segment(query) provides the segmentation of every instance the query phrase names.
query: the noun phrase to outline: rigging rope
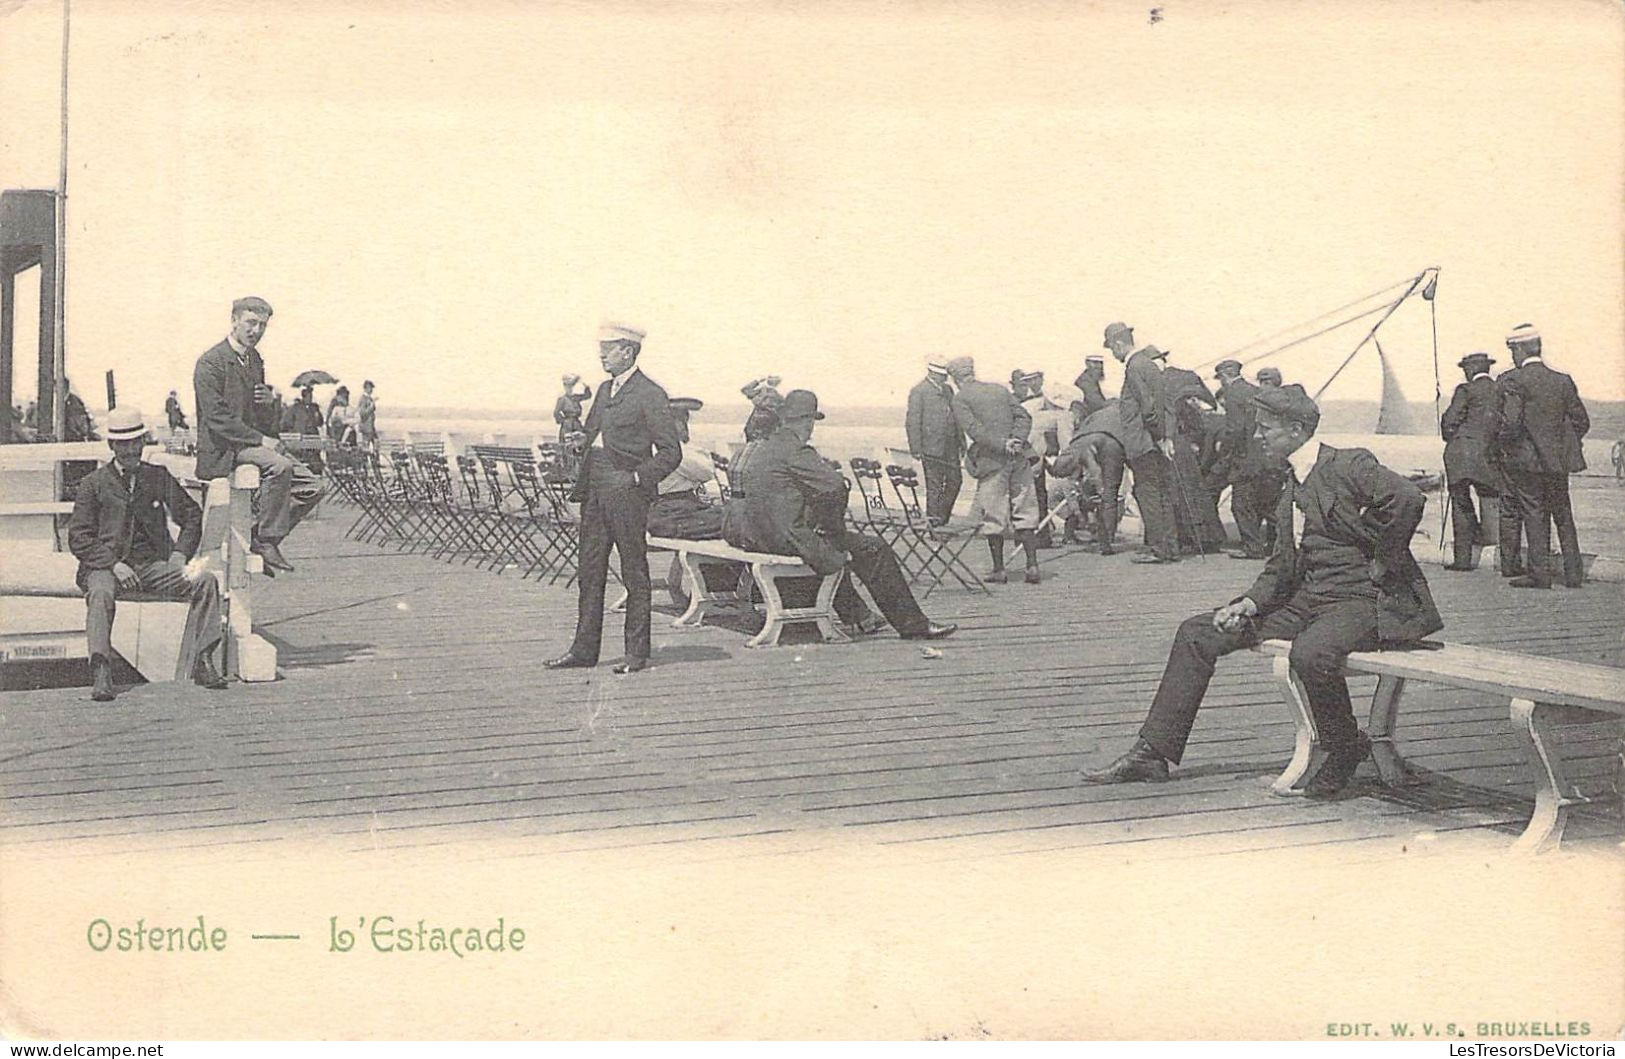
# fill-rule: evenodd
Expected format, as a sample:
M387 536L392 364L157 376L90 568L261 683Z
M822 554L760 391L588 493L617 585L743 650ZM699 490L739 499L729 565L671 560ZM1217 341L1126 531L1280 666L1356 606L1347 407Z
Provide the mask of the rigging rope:
M1229 352L1197 365L1197 370L1211 366L1222 360L1237 358L1243 352L1261 344L1294 332L1303 327L1362 304L1396 289L1409 285L1407 295L1413 290L1416 280L1427 273L1425 269L1422 274L1404 279L1337 307L1307 318L1300 322L1248 342ZM1380 311L1388 303L1350 318L1322 330L1309 337L1316 337L1353 321ZM1245 364L1300 343L1307 339L1301 339L1251 358Z

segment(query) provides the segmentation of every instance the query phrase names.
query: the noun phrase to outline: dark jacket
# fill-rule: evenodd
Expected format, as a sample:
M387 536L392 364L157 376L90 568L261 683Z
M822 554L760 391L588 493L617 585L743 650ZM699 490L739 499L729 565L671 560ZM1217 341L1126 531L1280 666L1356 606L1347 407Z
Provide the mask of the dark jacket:
M1450 402L1441 419L1441 435L1445 441L1444 465L1449 481L1466 481L1499 490L1502 480L1493 460L1498 424L1498 393L1495 381L1485 374L1457 386Z
M1074 380L1074 385L1082 392L1084 405L1085 415L1091 415L1098 411L1108 403L1101 386L1101 377L1090 373L1086 370Z
M69 549L80 562L78 573L81 585L89 571L111 569L118 561L131 562L135 522L139 523L144 538L162 545L151 554L136 558L141 561L162 560L177 550L191 559L199 546L202 530L202 510L165 467L143 463L138 467L133 494L127 490L114 464L109 462L85 477L78 485L68 531ZM169 528L171 518L180 528L179 538L172 543Z
M1321 444L1314 468L1300 485L1290 475L1276 511L1277 526L1282 527L1265 568L1246 595L1256 603L1262 615L1287 603L1312 574L1319 580L1340 580L1352 586L1374 586L1379 609L1378 634L1384 643L1416 640L1444 627L1426 581L1410 550L1411 539L1422 517L1426 500L1418 486L1383 466L1365 449L1338 449ZM1301 512L1304 542L1301 550L1292 534L1295 501Z
M1084 472L1086 465L1083 455L1086 448L1094 450L1098 454L1102 444L1115 446L1121 451L1123 431L1117 401L1110 401L1100 409L1084 418L1079 424L1068 444L1053 462L1052 472L1056 477L1070 478Z
M965 454L965 469L975 478L989 477L1015 460L1025 460L1025 455L1009 455L1004 446L1008 440L1015 439L1027 444L1031 431L1031 416L1008 388L998 384L973 379L963 383L953 399L954 420L971 440Z
M909 451L920 456L934 457L957 465L964 449L963 435L954 417L952 405L954 390L946 383L938 384L926 377L909 391L905 424Z
M274 404L258 405L253 400L254 387L264 382L264 364L257 350L249 350L245 365L239 365L235 352L225 339L199 356L194 369L194 384L196 419L197 476L204 480L228 476L235 464L238 450L263 445L265 437L278 437L280 426Z
M281 430L289 434L312 435L321 435L323 431L323 419L320 407L313 402L308 404L301 400L287 406L282 416Z
M723 536L736 547L769 553L797 555L820 574L828 575L842 569L848 560L842 544L849 486L844 476L789 430L782 428L759 443L750 460L748 478L740 483L746 495L730 502L724 517Z
M1218 441L1218 463L1231 483L1257 476L1266 469L1266 462L1260 443L1256 437L1257 411L1254 399L1258 392L1258 386L1238 376L1221 390L1220 399L1224 407L1224 422Z
M605 380L599 388L584 425L586 453L571 498L580 503L588 498L593 463L604 459L616 470L637 475L637 489L651 501L657 496L660 482L681 464L682 448L666 391L636 368L612 399L609 395L613 380ZM596 441L602 441L602 447L593 447Z
M1165 410L1163 406L1161 372L1153 359L1142 351L1136 351L1125 361L1125 378L1119 401L1119 407L1125 433L1123 439L1127 456L1131 461L1155 449L1156 443L1169 435L1165 427Z
M1589 417L1571 377L1546 367L1540 360L1526 363L1502 375L1497 384L1501 399L1498 437L1503 467L1526 472L1555 474L1572 473L1585 469L1581 440L1590 428Z

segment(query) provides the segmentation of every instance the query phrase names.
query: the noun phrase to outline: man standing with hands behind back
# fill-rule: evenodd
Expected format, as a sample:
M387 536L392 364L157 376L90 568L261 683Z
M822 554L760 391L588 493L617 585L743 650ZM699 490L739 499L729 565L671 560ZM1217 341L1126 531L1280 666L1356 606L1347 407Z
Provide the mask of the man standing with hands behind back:
M275 392L265 382L264 364L257 347L266 330L273 310L265 300L250 296L233 302L230 333L198 358L194 371L196 418L197 476L205 481L230 476L235 466L252 463L262 473L252 551L262 556L267 575L295 569L280 552L279 545L294 525L314 507L324 492L318 479L301 463L281 451Z
M648 667L651 651L651 599L646 547L647 514L662 481L681 464L681 443L666 391L639 371L636 364L646 332L626 325L605 323L599 330L599 360L609 379L600 385L584 425L582 465L571 499L581 504L580 525L578 625L569 652L544 664L550 669L589 667L597 665L602 633L604 600L610 548L619 552L622 582L627 591L624 660L613 668L616 673L635 673Z

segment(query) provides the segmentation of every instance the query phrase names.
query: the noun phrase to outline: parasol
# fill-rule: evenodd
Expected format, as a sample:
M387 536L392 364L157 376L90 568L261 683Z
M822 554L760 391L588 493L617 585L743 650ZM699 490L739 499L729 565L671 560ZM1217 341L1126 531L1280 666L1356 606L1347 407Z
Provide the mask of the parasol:
M294 389L301 389L307 386L336 384L339 380L327 372L319 370L307 370L295 377L291 384Z

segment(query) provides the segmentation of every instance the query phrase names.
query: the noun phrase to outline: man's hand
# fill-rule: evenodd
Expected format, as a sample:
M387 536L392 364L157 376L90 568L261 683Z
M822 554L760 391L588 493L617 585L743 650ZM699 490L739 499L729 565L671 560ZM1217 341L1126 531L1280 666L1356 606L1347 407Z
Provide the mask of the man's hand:
M1174 458L1174 444L1172 439L1165 439L1158 442L1158 447L1164 456L1171 460Z
M253 400L257 403L263 404L272 402L274 398L274 390L270 385L263 383L259 383L254 386L253 395Z
M1004 446L1004 450L1007 454L1012 456L1021 454L1026 446L1023 440L1015 438L1010 438L1005 441Z
M171 553L168 560L168 565L173 568L183 570L188 560L184 553L177 550Z
M1244 627L1248 619L1256 615L1258 611L1256 603L1247 596L1242 599L1217 609L1213 616L1213 626L1221 632L1235 632Z
M119 561L114 564L111 571L120 587L130 591L138 588L140 583L139 577L135 570L126 563Z

